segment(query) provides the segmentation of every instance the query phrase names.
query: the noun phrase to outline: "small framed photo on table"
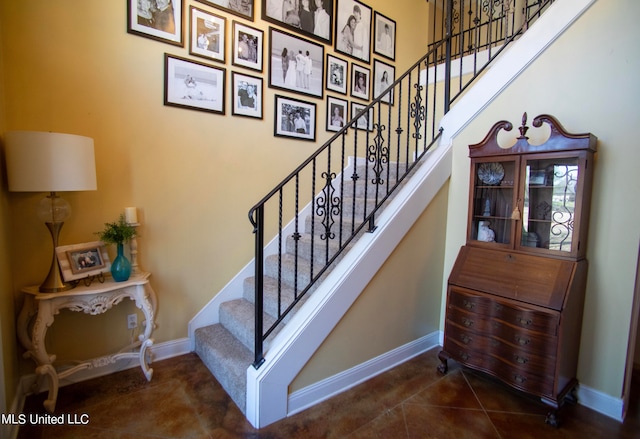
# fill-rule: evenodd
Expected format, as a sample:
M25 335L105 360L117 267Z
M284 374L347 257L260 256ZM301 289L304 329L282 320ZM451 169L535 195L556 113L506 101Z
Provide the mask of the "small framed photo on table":
M327 108L326 131L338 131L343 128L348 120L348 105L347 101L342 99L331 96L327 96Z
M233 98L232 113L233 115L250 117L262 119L263 115L263 82L262 78L257 77L236 72L232 72L232 90Z
M275 101L274 136L289 137L304 140L315 141L316 131L316 104L282 96L276 94Z
M183 47L183 0L157 0L153 2L146 0L127 0L127 32L133 34L157 40L165 43Z
M226 19L191 6L190 11L191 30L190 35L190 54L221 62L225 62L225 51Z
M226 69L212 66L167 54L165 54L165 92L164 101L165 105L223 114L225 113L225 79Z
M110 271L111 265L104 243L100 241L56 247L56 254L64 280L67 282L93 276L99 275Z

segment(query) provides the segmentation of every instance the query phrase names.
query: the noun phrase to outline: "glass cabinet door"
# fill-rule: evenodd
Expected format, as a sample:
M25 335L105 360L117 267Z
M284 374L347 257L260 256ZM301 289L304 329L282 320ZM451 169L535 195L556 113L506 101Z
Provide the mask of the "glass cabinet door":
M579 157L546 157L528 159L523 162L524 193L523 198L522 227L519 243L521 247L536 248L570 253L573 249L574 241L574 223L576 212L576 199L578 183L579 165Z
M469 225L469 240L480 242L503 244L507 246L513 246L514 232L513 228L515 223L512 219L512 213L515 203L515 193L514 188L517 181L517 174L518 170L515 159L507 160L496 160L491 161L475 161L472 178L474 179L473 185Z

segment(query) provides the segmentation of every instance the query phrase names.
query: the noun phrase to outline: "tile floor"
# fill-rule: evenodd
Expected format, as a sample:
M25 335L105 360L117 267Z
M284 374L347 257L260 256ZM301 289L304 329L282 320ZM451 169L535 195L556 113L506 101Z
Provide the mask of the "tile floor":
M106 438L110 439L131 438L358 438L520 438L640 438L640 407L638 403L639 382L634 382L635 402L625 423L620 423L578 404L566 406L562 413L562 425L556 429L544 423L546 408L539 403L474 372L461 368L451 361L447 376L440 376L436 370L438 349L433 349L391 370L303 412L259 430L253 429L196 355L190 354L154 363L154 377L147 383L138 367L103 377L67 386L60 390L55 414L74 415L88 415L89 424L83 425L21 426L18 438ZM45 413L42 407L45 393L27 397L24 414Z

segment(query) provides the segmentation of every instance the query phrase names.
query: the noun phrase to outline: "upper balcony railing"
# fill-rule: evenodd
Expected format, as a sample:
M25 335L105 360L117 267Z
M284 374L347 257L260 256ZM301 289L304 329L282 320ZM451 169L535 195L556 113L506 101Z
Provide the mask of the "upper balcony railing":
M354 112L342 128L252 208L249 213L255 237L255 328L262 328L255 332L254 367L258 368L264 360L264 342L315 285L361 232L374 232L377 213L440 137L439 122L452 103L504 48L527 28L554 0L430 0L432 43L426 54L391 84L379 86L380 93L367 105ZM276 320L266 328L263 320L265 282L277 290ZM265 239L276 236L275 254L265 255Z

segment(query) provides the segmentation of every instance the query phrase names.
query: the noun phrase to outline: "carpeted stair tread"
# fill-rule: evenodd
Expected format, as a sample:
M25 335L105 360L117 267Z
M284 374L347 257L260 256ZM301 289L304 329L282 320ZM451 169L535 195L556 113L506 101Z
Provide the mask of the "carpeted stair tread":
M221 324L209 325L195 330L195 351L207 367L241 410L246 415L246 370L254 360L252 352L248 349Z

